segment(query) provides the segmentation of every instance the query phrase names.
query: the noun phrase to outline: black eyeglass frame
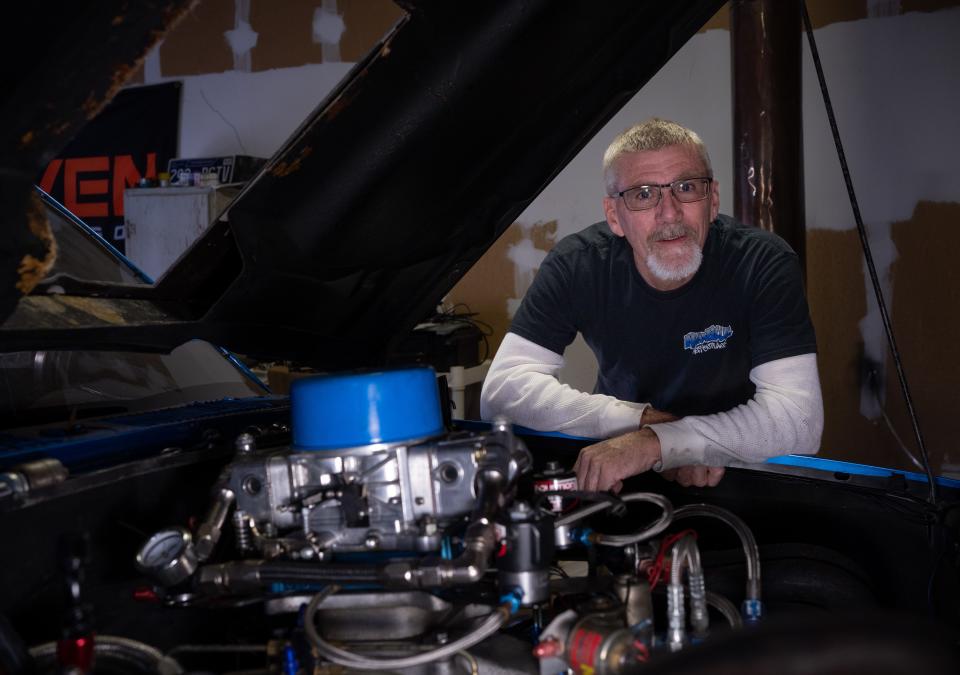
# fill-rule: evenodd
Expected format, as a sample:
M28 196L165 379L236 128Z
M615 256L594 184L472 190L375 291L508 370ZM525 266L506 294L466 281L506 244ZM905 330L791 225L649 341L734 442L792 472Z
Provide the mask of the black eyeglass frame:
M674 186L680 183L696 181L705 181L709 186L714 180L713 176L704 176L700 177L695 177L678 179L666 184L643 184L630 187L618 192L610 196L622 198L627 209L633 211L638 211L649 210L658 206L662 197L662 192L663 188L669 188L674 197L682 203L694 203L705 200L709 195L709 191L705 193L702 197L688 201L683 201L674 188ZM635 209L630 207L627 201L624 197L625 193L643 188L657 188L657 197L655 202L651 206L641 209Z

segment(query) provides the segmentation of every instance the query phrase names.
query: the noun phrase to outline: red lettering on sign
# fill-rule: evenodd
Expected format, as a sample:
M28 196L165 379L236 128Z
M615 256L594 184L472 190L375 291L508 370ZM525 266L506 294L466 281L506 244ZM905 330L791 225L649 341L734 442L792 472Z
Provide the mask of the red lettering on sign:
M102 194L107 194L109 187L109 182L105 179L98 180L91 180L79 181L78 186L80 195Z
M157 152L148 152L146 156L146 167L142 174L131 155L121 155L111 158L106 156L54 159L47 166L40 181L40 188L51 194L65 161L63 179L63 203L71 212L82 218L115 216L122 217L124 213L123 192L125 188L136 186L143 177L157 179ZM110 171L110 177L81 179L80 174ZM78 200L78 196L87 197L93 195L109 195L109 201Z
M71 158L66 160L64 178L64 206L80 218L97 217L107 217L110 209L107 201L100 202L92 201L79 202L77 198L78 192L83 195L100 194L108 194L108 182L104 180L79 180L77 175L84 173L109 171L110 165L108 157Z
M48 165L44 173L40 183L41 189L48 193L51 192L54 183L62 165L63 161L62 159L53 159Z

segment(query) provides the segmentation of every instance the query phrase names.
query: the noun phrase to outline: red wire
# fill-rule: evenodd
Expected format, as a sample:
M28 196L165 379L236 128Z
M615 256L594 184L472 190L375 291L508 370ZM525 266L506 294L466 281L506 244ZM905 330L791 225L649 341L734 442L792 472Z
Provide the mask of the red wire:
M689 534L696 538L697 534L695 530L691 529L687 529L678 533L665 536L661 543L660 548L654 563L648 570L648 580L651 591L656 587L666 574L666 570L664 566L664 560L666 552L675 543L682 538Z

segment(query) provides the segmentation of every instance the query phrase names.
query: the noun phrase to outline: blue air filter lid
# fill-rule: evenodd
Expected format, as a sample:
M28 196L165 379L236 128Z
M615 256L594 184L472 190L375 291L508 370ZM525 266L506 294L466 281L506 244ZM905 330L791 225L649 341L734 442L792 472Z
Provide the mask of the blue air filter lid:
M430 366L381 371L326 375L295 380L291 389L291 395L294 448L300 450L329 450L380 443L402 442L440 434L444 431L435 372Z

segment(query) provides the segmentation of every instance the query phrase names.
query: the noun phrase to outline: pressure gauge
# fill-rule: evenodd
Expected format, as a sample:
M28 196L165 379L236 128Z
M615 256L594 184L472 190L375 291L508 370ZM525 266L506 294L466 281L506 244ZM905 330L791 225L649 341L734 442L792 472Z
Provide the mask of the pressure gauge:
M158 532L149 538L137 554L136 565L139 570L165 587L174 586L186 580L196 571L198 562L190 532L183 528L172 528Z

